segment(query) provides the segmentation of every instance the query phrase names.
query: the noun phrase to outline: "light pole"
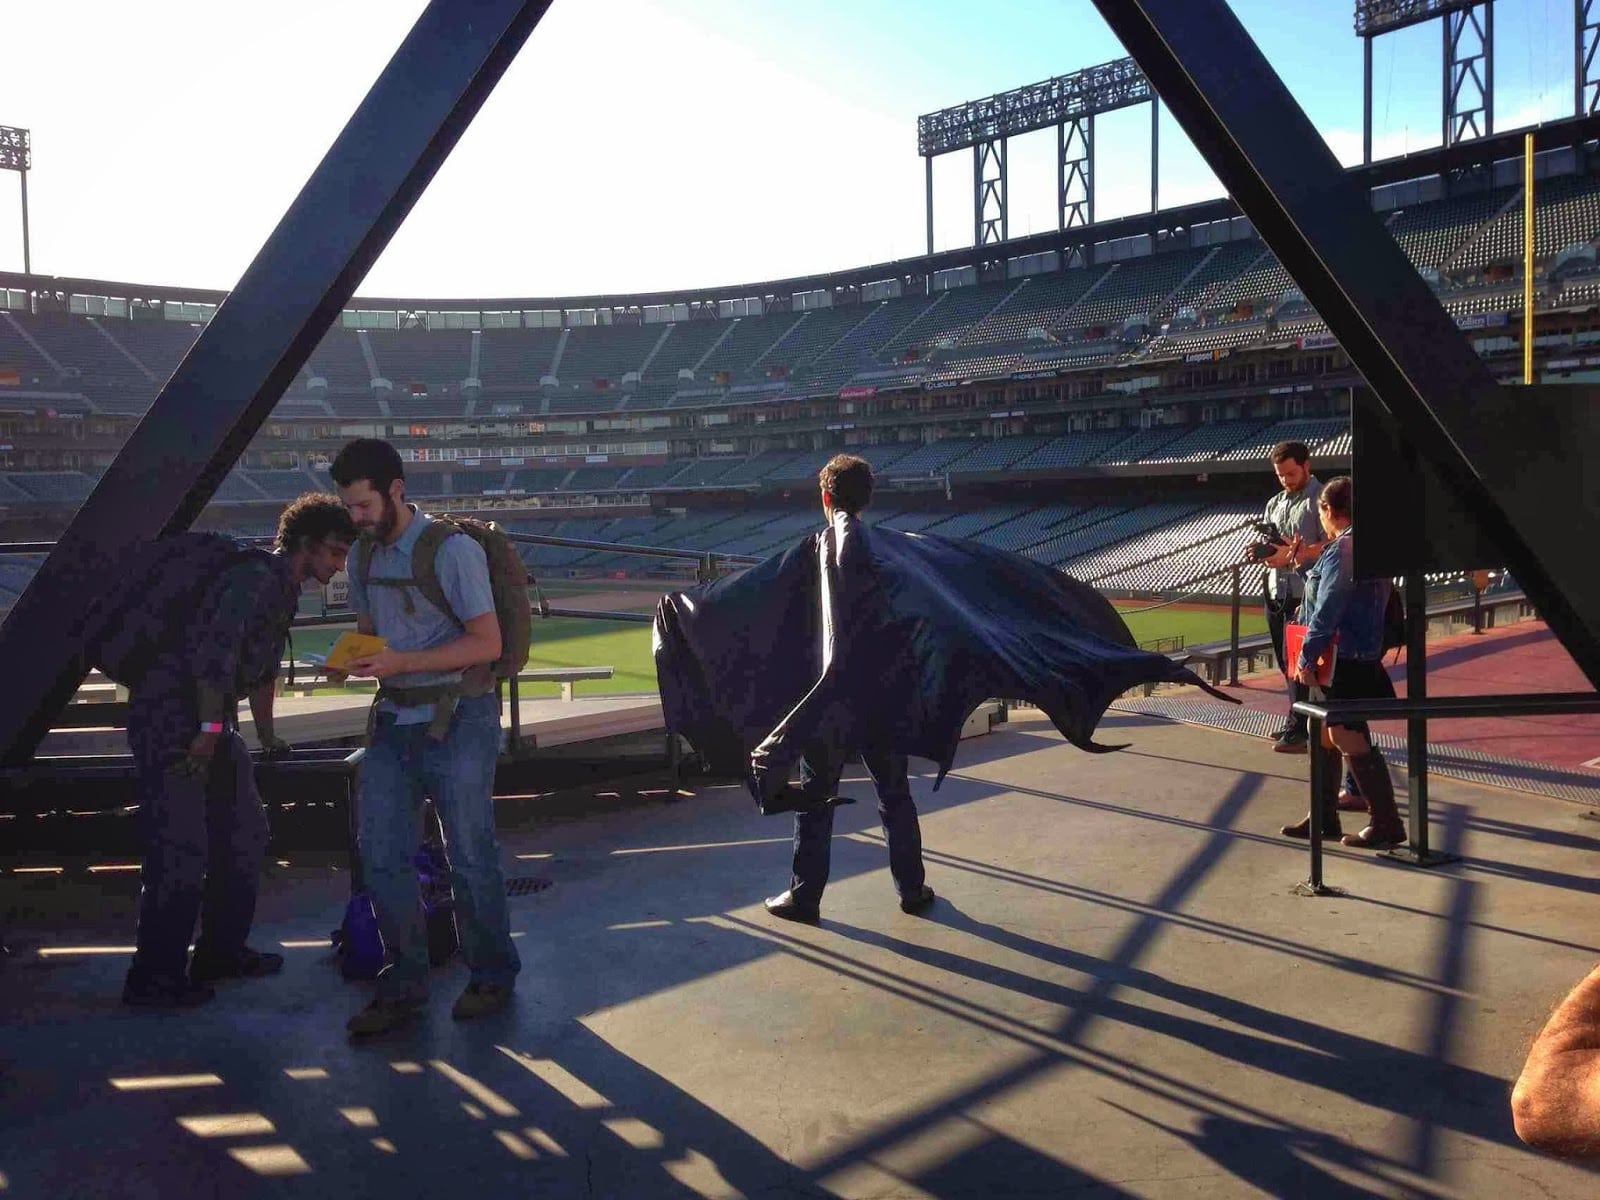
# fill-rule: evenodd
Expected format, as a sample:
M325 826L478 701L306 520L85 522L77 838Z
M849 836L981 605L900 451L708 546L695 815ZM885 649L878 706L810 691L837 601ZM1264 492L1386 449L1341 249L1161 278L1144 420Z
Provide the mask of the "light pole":
M10 170L19 173L21 188L21 204L24 274L31 274L31 261L29 239L27 186L27 173L31 166L31 145L29 131L21 128L0 126L0 170Z

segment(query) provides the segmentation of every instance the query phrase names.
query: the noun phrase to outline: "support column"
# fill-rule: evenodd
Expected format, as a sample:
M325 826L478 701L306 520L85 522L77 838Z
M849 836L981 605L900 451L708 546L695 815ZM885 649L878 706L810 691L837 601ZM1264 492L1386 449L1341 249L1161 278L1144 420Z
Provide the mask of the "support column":
M1058 126L1059 228L1063 230L1092 223L1091 156L1092 123L1090 118L1079 117Z
M980 246L1006 241L1008 229L1006 187L1006 139L1002 137L974 145L974 246Z
M1444 66L1443 144L1447 148L1470 138L1482 138L1492 131L1492 99L1488 82L1492 77L1492 19L1484 15L1484 9L1492 11L1492 5L1485 4L1447 13L1443 17Z
M1575 116L1591 115L1600 110L1600 77L1596 71L1595 63L1597 47L1600 43L1600 15L1597 11L1597 0L1574 0L1574 44Z
M1372 160L1372 37L1363 37L1363 164L1369 164Z
M19 172L21 188L21 216L22 228L24 273L31 275L31 263L28 202L27 179L27 169Z
M934 252L934 220L933 197L933 156L925 156L926 204L926 252L930 257Z

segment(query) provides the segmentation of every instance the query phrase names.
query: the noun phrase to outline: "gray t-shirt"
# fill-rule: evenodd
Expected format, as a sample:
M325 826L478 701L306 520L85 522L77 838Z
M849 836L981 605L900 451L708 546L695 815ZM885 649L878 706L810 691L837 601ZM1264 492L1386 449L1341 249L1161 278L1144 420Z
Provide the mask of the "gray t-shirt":
M495 609L485 551L471 536L456 535L445 538L438 548L434 569L452 612L445 613L432 606L418 588L362 587L360 558L364 542L352 548L347 566L351 606L357 614L371 616L377 634L395 649L404 651L434 648L460 637L465 622ZM391 546L375 546L371 569L372 578L412 578L412 548L431 518L410 505L413 516L403 535ZM411 672L392 676L386 682L398 687L414 687L459 681L462 670L439 672ZM379 710L396 713L396 723L404 725L431 721L435 707L431 704L403 707L384 700ZM405 612L405 596L409 593L414 611Z
M1314 475L1308 475L1307 481L1298 492L1281 491L1270 500L1265 509L1264 520L1275 527L1285 538L1291 539L1298 533L1303 543L1309 544L1321 541L1323 536L1317 509L1317 501L1323 485ZM1311 564L1293 569L1268 569L1268 594L1278 600L1304 598L1304 574Z

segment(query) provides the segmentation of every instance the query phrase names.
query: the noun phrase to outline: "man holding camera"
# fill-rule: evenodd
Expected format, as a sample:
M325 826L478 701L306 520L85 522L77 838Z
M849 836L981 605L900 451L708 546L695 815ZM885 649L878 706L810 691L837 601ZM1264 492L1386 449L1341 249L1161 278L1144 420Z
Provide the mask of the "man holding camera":
M1266 504L1264 524L1274 536L1251 550L1252 556L1268 569L1265 585L1265 611L1277 663L1288 682L1291 703L1309 698L1309 688L1292 680L1284 659L1284 628L1304 597L1304 570L1318 558L1323 545L1317 503L1323 486L1309 470L1310 449L1301 441L1283 441L1274 446L1268 456L1282 489ZM1308 752L1307 719L1290 711L1284 726L1274 734L1274 752L1301 754Z

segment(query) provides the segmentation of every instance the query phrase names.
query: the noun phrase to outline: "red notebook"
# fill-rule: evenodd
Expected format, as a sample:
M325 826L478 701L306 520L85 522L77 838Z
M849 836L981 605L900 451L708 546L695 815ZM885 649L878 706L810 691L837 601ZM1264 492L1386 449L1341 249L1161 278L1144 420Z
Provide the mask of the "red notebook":
M1309 627L1303 624L1287 623L1284 627L1284 656L1291 673L1300 661L1301 652ZM1331 682L1336 656L1337 634L1315 663L1315 681L1317 686L1325 687Z

